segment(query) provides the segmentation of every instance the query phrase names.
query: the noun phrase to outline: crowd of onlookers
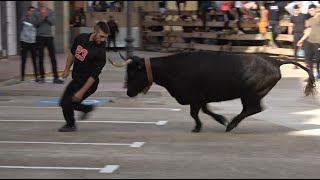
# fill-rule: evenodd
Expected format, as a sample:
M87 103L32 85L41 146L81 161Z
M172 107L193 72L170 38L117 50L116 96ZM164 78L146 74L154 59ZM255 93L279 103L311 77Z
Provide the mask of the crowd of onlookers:
M181 15L181 9L185 10L188 1L176 1L179 16L176 21L199 21L203 22L203 27L194 27L186 26L182 27L184 32L192 32L196 31L205 32L213 31L218 32L228 32L241 35L248 33L260 33L264 36L270 39L265 45L277 48L278 46L276 39L278 35L283 31L288 31L288 28L284 29L279 25L280 21L285 18L289 19L294 16L294 9L296 5L299 10L299 14L301 13L305 18L305 20L309 18L308 10L309 6L313 4L319 6L319 1L198 1L198 6L197 15ZM225 22L223 27L208 27L206 23L211 21ZM257 23L260 25L256 28L245 28L240 25L244 22L251 23ZM161 13L166 13L166 1L159 1L159 8ZM162 15L157 15L151 19L157 21L165 21ZM161 31L165 28L159 26L150 28L153 31ZM228 27L231 21L236 22L236 28ZM190 38L186 38L185 41L190 43Z
M313 71L313 59L316 58L318 75L315 77L320 80L320 36L316 34L320 31L320 6L319 1L198 1L198 9L196 15L181 15L181 9L184 10L188 1L176 1L178 12L178 16L177 21L184 21L186 22L199 21L203 22L202 27L197 26L193 27L189 26L183 26L182 28L184 33L199 32L207 32L211 31L220 32L227 32L231 34L236 34L240 35L248 33L261 33L267 40L263 42L263 45L275 48L280 47L276 39L279 34L283 31L283 27L280 27L280 20L287 19L293 27L293 32L292 32L294 39L292 45L294 49L294 59L297 60L298 52L300 50L304 50L304 57L309 68ZM241 26L242 22L251 22L258 23L258 27L248 30ZM224 27L208 27L206 23L212 21L217 21L224 22ZM192 38L184 37L185 43L190 43L191 41L195 41L199 43L203 42L204 38ZM159 4L160 12L164 14L167 10L165 1L160 1ZM157 15L152 19L156 21L164 21L166 20L165 16ZM236 22L236 28L229 28L229 22L234 21ZM159 27L153 27L152 31L163 31L163 27L157 26ZM221 40L215 39L212 41L225 41ZM288 32L288 27L284 30ZM253 29L255 32L250 31Z

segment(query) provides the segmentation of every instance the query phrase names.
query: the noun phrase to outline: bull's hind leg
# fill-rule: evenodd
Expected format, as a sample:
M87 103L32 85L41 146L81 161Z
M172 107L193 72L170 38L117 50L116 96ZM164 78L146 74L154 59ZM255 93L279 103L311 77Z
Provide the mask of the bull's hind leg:
M241 113L234 118L227 126L226 130L227 132L230 131L236 127L243 119L254 114L261 112L263 109L260 103L260 100L250 100L250 98L242 98L243 109Z
M261 100L265 95L269 93L269 92L276 84L280 79L281 77L280 75L273 79L272 79L268 82L266 87L261 89L255 93L252 93L255 95L248 95L241 98L242 104L243 104L243 108L242 112L231 121L231 123L229 123L226 130L227 132L232 130L234 128L245 118L252 115L260 112L263 111L263 107L261 105Z
M197 133L201 131L202 125L202 124L198 116L201 106L197 104L191 104L190 107L190 115L194 118L196 125L194 129L191 131Z
M207 104L206 104L202 106L202 109L204 113L210 115L212 117L221 124L225 126L229 125L228 124L228 122L224 116L217 114L216 114L209 110Z

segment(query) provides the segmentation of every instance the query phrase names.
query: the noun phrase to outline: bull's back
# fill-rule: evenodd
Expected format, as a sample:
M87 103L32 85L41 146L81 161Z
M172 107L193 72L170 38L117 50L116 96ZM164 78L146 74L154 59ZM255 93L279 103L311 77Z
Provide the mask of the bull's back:
M196 101L198 98L209 102L213 102L229 100L241 97L245 93L255 88L253 86L263 79L259 79L254 77L263 77L263 74L267 72L272 74L277 73L277 67L275 67L266 61L259 59L253 57L255 56L234 54L225 54L206 52L196 52L192 53L188 53L176 55L176 57L171 60L172 74L173 72L172 79L173 92L168 91L179 101L184 101L185 104L191 101Z

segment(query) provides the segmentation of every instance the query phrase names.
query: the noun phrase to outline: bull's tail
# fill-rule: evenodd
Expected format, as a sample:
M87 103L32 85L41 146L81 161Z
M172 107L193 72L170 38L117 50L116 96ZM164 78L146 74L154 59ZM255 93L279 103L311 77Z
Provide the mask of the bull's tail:
M315 78L313 74L310 70L311 69L309 69L297 62L290 60L280 60L282 61L278 61L280 62L280 66L284 64L293 64L299 67L307 72L309 76L307 83L307 84L304 88L304 92L306 96L312 95L312 96L318 93L316 89L316 87Z

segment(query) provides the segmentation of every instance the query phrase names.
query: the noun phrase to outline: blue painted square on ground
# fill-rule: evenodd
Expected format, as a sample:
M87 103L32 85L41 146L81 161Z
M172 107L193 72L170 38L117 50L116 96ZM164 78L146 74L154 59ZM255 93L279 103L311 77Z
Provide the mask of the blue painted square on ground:
M87 99L83 101L82 100L82 104L90 105L95 104L105 104L110 102L109 100L101 99ZM52 98L48 99L42 99L34 103L39 104L59 104L60 100L60 99L55 98Z

